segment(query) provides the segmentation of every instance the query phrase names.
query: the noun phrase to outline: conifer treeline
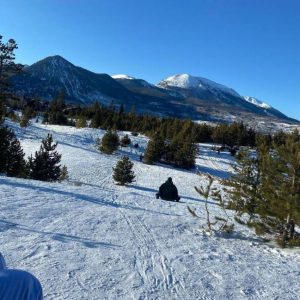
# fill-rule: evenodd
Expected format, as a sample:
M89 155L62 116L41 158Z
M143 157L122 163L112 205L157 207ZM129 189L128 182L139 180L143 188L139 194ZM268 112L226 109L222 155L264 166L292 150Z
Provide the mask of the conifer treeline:
M109 106L104 106L96 102L90 106L85 108L77 107L73 106L66 109L61 94L49 106L45 114L46 118L45 121L51 124L71 124L76 122L77 127L82 127L86 126L86 121L91 120L90 126L94 128L99 128L107 130L123 130L142 133L150 137L154 137L158 134L163 140L171 140L178 136L188 137L193 143L214 142L231 146L235 145L254 146L257 134L253 129L248 127L242 123L224 124L213 126L205 124L198 124L190 120L183 120L176 118L171 118L137 114L133 107L130 112L126 112L122 104L117 110L112 104ZM62 117L63 110L65 113L65 118Z
M113 106L105 107L97 103L95 103L86 109L82 109L78 117L84 117L91 120L91 126L95 128L123 130L142 133L154 138L158 133L160 137L165 140L172 140L177 137L189 138L193 143L214 142L227 144L231 146L234 145L244 145L255 146L255 132L241 123L236 123L229 125L220 125L215 127L204 124L198 124L189 120L182 120L175 118L163 118L155 116L145 115L140 115L136 114L133 108L129 113L125 113L123 105L116 111Z
M191 141L195 143L201 143L212 142L220 144L225 144L229 146L255 146L258 133L241 122L229 124L220 124L216 126L212 126L204 123L200 124L189 120L167 117L160 117L146 114L142 115L135 112L134 106L130 112L126 112L123 105L116 109L112 103L107 107L96 102L88 107L82 107L74 105L67 105L64 100L64 94L62 90L47 106L36 99L22 104L21 108L26 116L32 117L36 114L43 114L45 123L60 125L73 125L79 128L88 126L87 120L92 122L88 125L94 128L99 128L107 130L123 130L142 133L150 137L154 137L158 133L163 140L171 140L184 131L184 136L188 136Z

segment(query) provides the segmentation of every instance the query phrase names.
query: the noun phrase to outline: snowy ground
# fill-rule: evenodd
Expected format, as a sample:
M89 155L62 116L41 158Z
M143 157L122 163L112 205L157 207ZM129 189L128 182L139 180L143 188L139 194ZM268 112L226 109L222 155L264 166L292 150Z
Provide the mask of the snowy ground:
M129 148L121 150L112 156L100 154L94 147L95 139L102 136L104 132L100 130L34 124L24 130L9 122L21 140L22 145L28 155L38 150L41 141L50 131L59 144L58 149L63 155L63 164L67 165L71 181L63 183L46 183L0 176L0 217L1 251L6 259L8 267L24 269L33 273L40 279L44 290L45 299L300 299L300 259L298 250L281 250L263 243L248 229L237 224L233 235L208 237L201 232L200 227L205 223L203 201L194 190L194 186L206 182L205 177L196 175L196 171L184 171L165 166L149 166L138 161L139 153ZM226 153L217 154L211 151L209 145L201 145L201 158L197 158L197 170L202 173L209 173L219 178L226 178L232 171L232 158ZM122 187L114 185L112 178L112 168L125 151L135 163L136 182L132 186ZM174 203L155 199L154 195L158 188L170 175L177 186L184 203ZM143 137L130 137L143 149L148 141ZM201 218L193 218L186 209L187 204L196 209ZM212 214L222 214L217 205L211 203Z

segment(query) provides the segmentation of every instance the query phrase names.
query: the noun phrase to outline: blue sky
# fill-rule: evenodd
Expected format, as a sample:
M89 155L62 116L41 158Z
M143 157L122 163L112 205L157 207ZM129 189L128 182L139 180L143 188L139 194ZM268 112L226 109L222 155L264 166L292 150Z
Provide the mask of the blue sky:
M300 120L300 0L138 0L0 0L0 33L7 39L12 37L18 41L19 48L16 54L19 62L30 64L49 55L59 54L75 64L99 73L118 74L127 74L155 83L168 76L180 73L188 73L192 75L205 77L233 88L241 94L253 96L268 103L290 116Z

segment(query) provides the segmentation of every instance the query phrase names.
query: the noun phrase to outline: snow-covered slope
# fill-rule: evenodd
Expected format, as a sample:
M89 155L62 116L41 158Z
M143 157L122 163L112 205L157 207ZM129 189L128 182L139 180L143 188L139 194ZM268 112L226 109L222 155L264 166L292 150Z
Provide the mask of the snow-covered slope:
M232 119L236 121L251 122L255 118L283 119L293 121L283 114L269 105L252 97L243 97L233 89L205 78L201 77L192 76L188 74L178 74L169 77L161 81L156 86L172 92L176 92L182 94L186 102L196 107L198 111L206 112L213 115L220 120L227 121Z
M183 88L186 89L193 89L214 90L218 90L231 94L235 96L240 97L240 96L237 92L230 88L205 78L192 76L188 74L178 74L169 77L158 83L158 86L166 87L166 86Z
M154 85L153 85L146 81L142 79L138 79L128 75L124 74L118 74L120 75L116 75L110 76L114 79L130 90L131 90L130 87L134 86L136 87L145 88L154 88Z
M135 78L125 74L119 74L115 75L110 76L115 79L121 79L134 80Z
M257 99L253 97L247 96L243 96L243 97L246 101L251 103L259 107L265 108L268 109L273 108L270 105Z
M104 136L102 130L77 128L36 124L24 129L9 123L15 130L28 156L38 149L42 138L51 132L58 143L58 150L62 155L63 164L67 165L71 181L62 183L48 183L0 176L0 215L1 249L9 268L20 268L31 272L38 277L42 284L46 300L55 299L245 299L298 299L300 292L299 251L281 250L264 244L249 229L237 224L235 233L228 236L205 236L200 228L205 222L203 199L194 191L194 186L206 183L205 175L196 175L196 171L215 175L217 186L221 187L219 179L230 176L233 162L231 156L225 153L217 154L210 149L210 145L201 145L201 157L197 158L197 170L185 171L158 165L148 165L138 162L139 151L143 151L147 143L147 137L130 137L134 143L139 143L141 149L123 148L113 155L103 155L96 150L94 144L96 138ZM112 168L123 154L129 155L134 164L136 182L128 187L115 186L112 179ZM158 188L170 175L178 188L183 203L174 203L155 199L154 195ZM222 215L217 205L210 203L211 215ZM200 218L193 218L187 211L187 205L196 209Z

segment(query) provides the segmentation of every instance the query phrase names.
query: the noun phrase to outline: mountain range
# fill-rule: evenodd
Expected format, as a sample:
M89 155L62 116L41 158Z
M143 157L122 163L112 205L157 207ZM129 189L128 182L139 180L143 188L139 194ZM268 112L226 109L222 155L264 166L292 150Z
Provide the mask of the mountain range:
M299 122L288 117L268 104L248 96L244 97L233 89L205 78L192 76L188 74L178 74L167 78L156 84L152 84L142 79L137 79L127 75L116 75L112 76L102 73L95 73L74 65L60 56L56 55L45 58L25 68L22 73L12 78L14 90L16 94L28 97L36 97L50 102L60 91L64 89L66 102L75 104L88 105L96 101L106 105L112 102L117 106L123 104L128 111L133 105L137 112L165 116L169 116L197 120L220 121L239 121L252 122L256 120L294 122Z

